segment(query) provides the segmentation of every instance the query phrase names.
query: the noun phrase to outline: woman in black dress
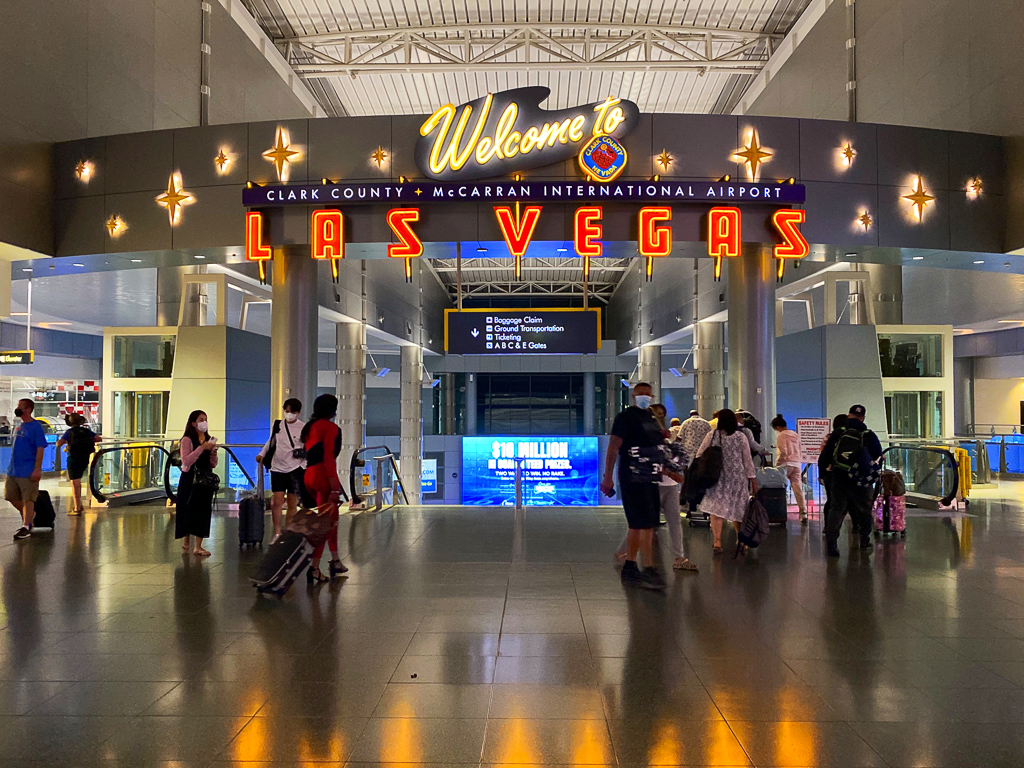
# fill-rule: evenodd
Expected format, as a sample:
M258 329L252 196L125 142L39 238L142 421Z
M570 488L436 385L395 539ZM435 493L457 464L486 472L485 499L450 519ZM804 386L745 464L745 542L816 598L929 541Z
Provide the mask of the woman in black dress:
M217 487L196 481L197 476L209 475L217 465L216 440L208 434L208 420L205 412L197 409L189 415L184 434L178 443L182 462L177 494L177 510L175 524L175 538L183 538L182 552L190 552L191 539L195 538L192 554L203 557L210 556L210 552L202 547L203 539L209 537L213 502Z

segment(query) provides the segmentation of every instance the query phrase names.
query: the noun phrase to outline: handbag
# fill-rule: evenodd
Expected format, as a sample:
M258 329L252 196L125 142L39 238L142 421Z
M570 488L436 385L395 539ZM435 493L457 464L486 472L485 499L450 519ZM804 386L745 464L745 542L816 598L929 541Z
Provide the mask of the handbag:
M316 547L323 543L332 530L338 525L334 516L329 513L329 509L334 505L326 504L319 507L301 508L290 518L286 526L286 530L300 534L306 538L309 543Z
M768 536L770 531L768 514L760 500L755 496L750 499L748 507L738 533L738 540L736 553L734 557L742 551L742 547L757 548Z
M220 486L220 479L218 475L211 470L197 470L194 475L193 484L200 487L207 488L217 491Z
M284 424L284 431L285 431L292 449L292 457L295 459L303 460L307 458L307 452L304 447L296 448L286 421Z
M709 445L700 456L696 458L693 464L694 477L693 482L700 489L706 491L717 484L721 476L724 460L724 456L721 444L721 433L716 430L719 440L718 446L714 444L714 434Z

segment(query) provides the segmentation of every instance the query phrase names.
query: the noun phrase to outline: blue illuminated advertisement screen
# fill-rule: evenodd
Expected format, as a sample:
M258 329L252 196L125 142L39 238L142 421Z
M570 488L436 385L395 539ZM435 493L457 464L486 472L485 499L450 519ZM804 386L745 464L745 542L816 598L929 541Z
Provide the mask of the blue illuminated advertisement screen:
M568 436L516 437L463 437L462 484L462 502L467 505L510 506L515 505L515 477L516 459L523 459L523 504L533 506L597 506L599 498L599 446L597 437Z

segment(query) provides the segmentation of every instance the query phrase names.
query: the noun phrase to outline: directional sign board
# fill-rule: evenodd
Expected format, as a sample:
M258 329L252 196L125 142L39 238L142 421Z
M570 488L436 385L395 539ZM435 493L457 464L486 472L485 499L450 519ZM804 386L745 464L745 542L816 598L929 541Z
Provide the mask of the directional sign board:
M552 354L583 354L596 353L600 347L600 311L576 309L477 309L471 310L445 310L445 350L453 354L518 354L529 353Z

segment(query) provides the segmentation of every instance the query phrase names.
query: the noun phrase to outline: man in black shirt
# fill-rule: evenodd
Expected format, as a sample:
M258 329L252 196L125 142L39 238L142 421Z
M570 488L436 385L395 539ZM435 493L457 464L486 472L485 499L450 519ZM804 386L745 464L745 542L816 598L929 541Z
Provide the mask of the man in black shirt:
M622 570L622 581L651 589L665 589L665 581L653 565L653 533L659 522L660 498L657 482L661 474L638 480L637 466L648 462L642 450L664 444L664 434L649 410L653 397L652 387L646 383L638 383L633 390L634 403L616 416L611 432L601 489L608 497L614 494L613 471L618 458L618 485L628 525L626 560ZM645 568L641 572L637 565L637 553L642 555Z

